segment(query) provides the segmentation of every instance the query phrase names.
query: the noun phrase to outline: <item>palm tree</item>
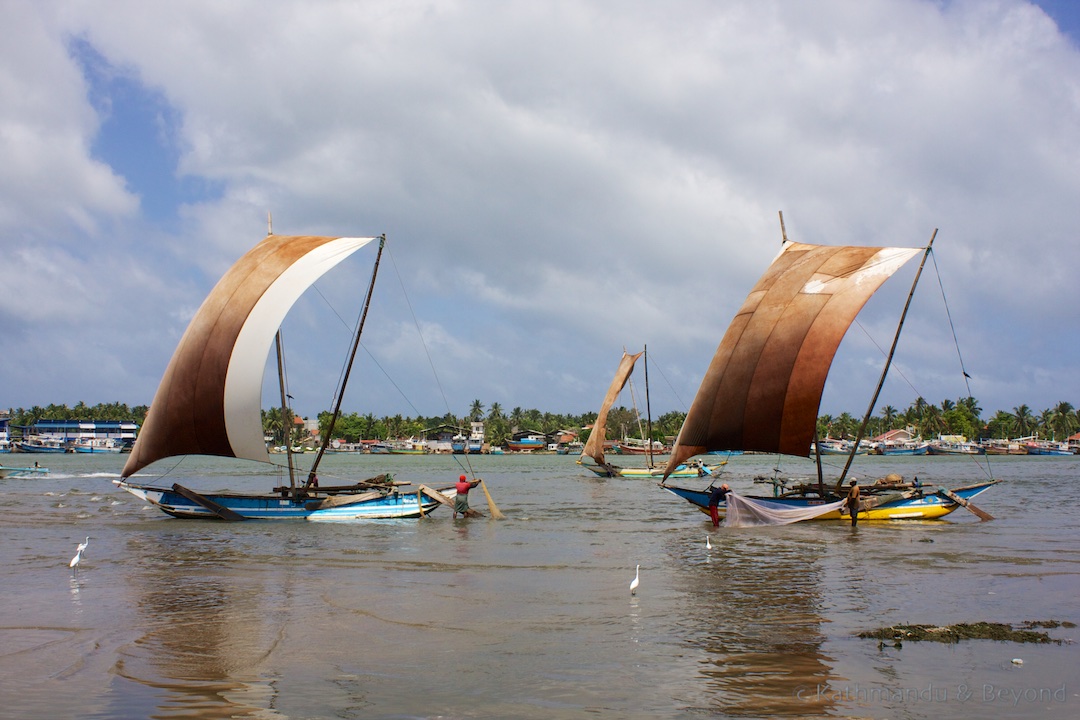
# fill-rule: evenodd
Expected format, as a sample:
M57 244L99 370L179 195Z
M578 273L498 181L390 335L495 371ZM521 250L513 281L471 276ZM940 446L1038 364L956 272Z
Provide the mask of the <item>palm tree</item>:
M479 399L475 399L472 404L469 413L469 421L478 421L483 418L484 413L484 409L483 405Z
M1047 408L1041 412L1038 418L1038 425L1040 430L1047 436L1054 437L1053 423L1054 417L1053 409Z
M849 437L854 438L860 424L851 414L845 411L840 416L836 421L838 428L840 437L843 438Z
M1076 430L1077 426L1076 422L1077 418L1073 406L1069 403L1061 400L1052 410L1053 417L1052 424L1055 439L1065 440Z
M504 417L503 411L500 403L496 402L493 402L490 407L488 414L488 420L494 420L503 419Z
M1025 404L1016 407L1012 410L1012 425L1011 429L1015 437L1025 437L1031 435L1036 424L1036 420L1029 407Z
M516 432L523 424L525 417L525 411L520 406L513 408L510 414L509 419L511 430Z
M897 409L889 404L881 408L881 414L884 427L884 432L893 429L893 423L897 415Z
M978 404L978 402L973 396L969 396L958 400L958 405L965 408L972 416L975 421L980 419L982 409Z
M817 426L818 436L822 438L831 437L832 428L834 421L833 417L829 414L826 414L819 417Z
M931 404L926 404L923 410L922 417L922 425L924 433L928 435L940 435L946 428L946 424L941 412L937 407Z

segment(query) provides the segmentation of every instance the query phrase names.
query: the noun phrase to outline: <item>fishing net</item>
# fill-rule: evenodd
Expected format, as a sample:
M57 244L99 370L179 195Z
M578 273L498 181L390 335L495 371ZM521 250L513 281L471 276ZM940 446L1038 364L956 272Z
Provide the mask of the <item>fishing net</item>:
M725 527L741 527L783 525L811 519L840 509L844 505L845 500L818 505L797 507L781 503L748 498L729 491L726 496L726 506Z

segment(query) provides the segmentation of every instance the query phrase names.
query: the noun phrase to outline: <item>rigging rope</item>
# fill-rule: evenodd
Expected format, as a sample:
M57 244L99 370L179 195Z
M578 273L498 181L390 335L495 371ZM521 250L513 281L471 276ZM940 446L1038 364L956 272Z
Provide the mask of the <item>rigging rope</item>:
M454 417L442 385L440 381L419 323L408 296L403 279L398 269L392 252L387 251L402 289L406 304L412 317L429 363L434 379L447 410L449 416ZM475 477L469 458L468 451L464 455L469 477ZM463 472L466 468L456 454L450 453ZM419 410L416 415L420 416Z
M964 379L968 392L968 397L972 397L969 381L972 377L967 373L961 353L955 328L945 293L939 269L936 263L936 257L931 251L931 257L934 262L935 273L937 277L950 328L952 332L957 353Z

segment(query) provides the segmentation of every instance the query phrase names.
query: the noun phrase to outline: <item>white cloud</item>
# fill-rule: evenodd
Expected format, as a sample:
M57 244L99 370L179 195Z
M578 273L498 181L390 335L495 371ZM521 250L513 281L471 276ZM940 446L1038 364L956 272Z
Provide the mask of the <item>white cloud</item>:
M919 245L940 227L935 249L984 409L1080 400L1074 340L1061 337L1080 307L1075 200L1080 183L1080 55L1046 15L1026 2L777 2L583 3L490 3L112 2L108 13L89 3L15 4L0 48L1 142L12 160L0 167L0 240L15 272L40 277L37 302L23 294L0 304L0 328L24 327L30 317L56 325L63 304L39 299L96 297L120 322L77 329L113 348L125 372L107 379L82 370L74 354L31 363L31 382L0 385L0 405L109 400L148 403L178 329L168 318L196 304L229 264L260 237L269 210L279 233L387 233L416 314L430 330L450 404L461 413L471 401L582 412L598 402L622 347L648 345L688 402L732 312L780 246L776 210L784 210L788 236L806 242ZM170 103L179 115L180 175L217 184L221 196L185 206L177 228L135 213L139 190L89 154L99 125L78 67L65 47L76 36ZM949 336L927 330L901 342L913 370L948 355L920 339ZM869 388L830 382L827 410L860 412ZM29 240L85 261L34 268L15 248ZM962 384L931 376L919 391L932 400L963 394ZM890 333L896 305L872 304L866 324ZM838 375L863 378L866 360L844 352ZM389 302L380 307L390 325L412 321ZM901 302L911 273L882 290ZM56 353L46 330L30 354ZM1029 348L1021 360L997 351L1002 345ZM389 399L374 412L404 410ZM65 362L69 381L54 381ZM0 360L0 378L14 366Z

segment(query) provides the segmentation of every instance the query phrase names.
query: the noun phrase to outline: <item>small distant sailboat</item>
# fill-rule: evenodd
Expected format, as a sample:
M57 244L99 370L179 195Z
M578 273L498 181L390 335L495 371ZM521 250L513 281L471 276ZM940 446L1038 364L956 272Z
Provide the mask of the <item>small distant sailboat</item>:
M341 400L359 344L386 237L281 236L270 234L235 263L211 292L187 328L167 368L129 458L115 484L176 518L241 520L266 519L348 520L420 517L449 502L457 492L451 487L436 491L424 487L406 492L387 474L343 486L320 486L316 473L341 410ZM251 460L270 464L261 418L261 399L265 362L277 337L280 374L281 370L280 324L296 300L325 273L358 250L377 241L378 250L346 366L337 393L330 427L304 482L299 482L289 453L289 484L262 494L219 492L207 495L175 483L170 488L132 483L130 477L154 462L176 456L199 454ZM286 406L284 381L281 382L282 406Z
M624 468L607 462L604 451L606 436L606 426L609 410L627 383L638 359L647 353L644 348L642 352L631 354L624 351L612 382L607 391L588 439L577 462L591 472L602 477L651 478L660 479L664 477L665 468L654 466L652 462L651 445L647 445L648 467ZM698 461L679 462L669 476L681 478L694 478L711 474L711 468ZM591 458L592 463L585 462L585 458Z
M784 233L782 250L751 291L723 337L689 411L669 459L661 486L708 513L709 489L694 489L666 483L683 461L696 455L716 451L757 451L805 458L815 440L817 415L826 378L838 345L866 301L895 271L922 251L923 257L870 408L874 408L921 271L932 248L933 236L926 248L823 246L791 242ZM992 480L949 491L918 483L891 482L862 486L862 504L858 519L937 519L963 506L985 520L991 517L971 505L969 500L999 481ZM779 524L797 519L840 519L844 514L841 488L861 440L862 430L850 449L846 464L835 486L823 482L820 461L818 482L799 486L777 497L736 497L742 512L759 512L752 524ZM720 508L721 516L733 508L731 493Z

